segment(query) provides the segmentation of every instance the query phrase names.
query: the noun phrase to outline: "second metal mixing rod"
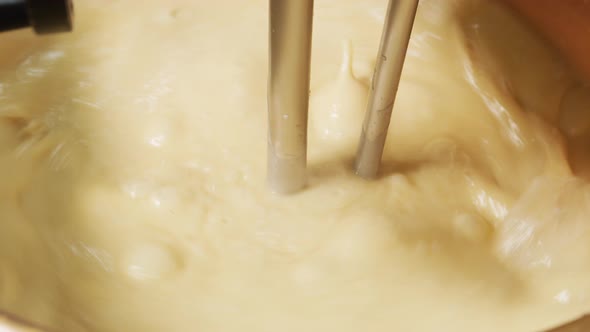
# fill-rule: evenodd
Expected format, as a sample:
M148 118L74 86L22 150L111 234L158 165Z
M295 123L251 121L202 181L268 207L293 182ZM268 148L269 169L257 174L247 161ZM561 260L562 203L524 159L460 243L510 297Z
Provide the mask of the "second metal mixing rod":
M356 157L355 170L358 175L365 178L374 178L378 174L389 125L403 66L418 5L418 0L390 0L381 38L380 46L369 95L368 104Z

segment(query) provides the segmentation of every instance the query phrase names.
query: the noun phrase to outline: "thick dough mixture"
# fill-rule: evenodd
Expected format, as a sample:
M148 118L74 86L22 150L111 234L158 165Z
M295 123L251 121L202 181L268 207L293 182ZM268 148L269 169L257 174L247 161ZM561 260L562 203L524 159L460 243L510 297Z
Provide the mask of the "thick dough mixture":
M309 188L295 196L281 197L270 194L265 185L266 144L267 0L78 0L76 33L40 38L27 31L0 35L0 308L63 332L149 332L392 331L536 332L590 311L590 186L590 94L556 52L509 11L490 0L423 0L420 6L392 120L380 180L365 182L351 172L387 0L317 0L315 6L310 114Z

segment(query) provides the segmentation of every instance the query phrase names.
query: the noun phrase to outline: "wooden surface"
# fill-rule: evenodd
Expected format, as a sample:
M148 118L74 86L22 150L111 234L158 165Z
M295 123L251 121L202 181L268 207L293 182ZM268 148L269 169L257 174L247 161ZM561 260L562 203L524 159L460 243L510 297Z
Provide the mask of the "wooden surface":
M586 332L590 331L590 315L586 315L586 316L576 320L571 323L564 325L549 331L547 332Z

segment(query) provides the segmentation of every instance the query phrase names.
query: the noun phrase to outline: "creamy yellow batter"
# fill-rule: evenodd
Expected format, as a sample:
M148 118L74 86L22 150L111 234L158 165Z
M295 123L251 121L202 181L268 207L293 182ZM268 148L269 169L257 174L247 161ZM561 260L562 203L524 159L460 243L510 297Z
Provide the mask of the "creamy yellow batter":
M489 0L421 0L393 115L380 179L364 182L351 172L387 0L317 0L315 6L310 107L309 187L289 198L273 195L265 188L266 131L267 0L141 0L78 0L75 33L40 38L27 31L0 35L0 308L62 332L243 331L446 331L511 332L540 331L590 311L590 150L590 93L575 77L557 53L508 10Z

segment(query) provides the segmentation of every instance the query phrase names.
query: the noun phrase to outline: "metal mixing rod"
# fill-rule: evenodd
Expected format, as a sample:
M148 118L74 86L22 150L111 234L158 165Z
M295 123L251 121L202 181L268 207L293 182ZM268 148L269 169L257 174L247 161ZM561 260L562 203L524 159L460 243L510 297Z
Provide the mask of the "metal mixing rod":
M0 32L30 27L32 27L37 34L45 34L71 31L73 27L73 5L71 0L0 0Z
M405 59L419 0L390 0L384 25L375 69L369 94L368 104L356 157L355 166L356 175L366 178L374 178L378 174L393 108Z
M280 193L291 193L302 189L306 183L307 135L308 110L313 8L313 0L270 0L269 63L268 92L268 180L271 190Z
M271 190L280 193L291 193L302 189L306 183L307 129L312 29L313 0L270 0L268 107L269 132L268 139L268 179ZM381 39L380 47L369 96L369 101L355 164L355 170L358 175L367 178L376 177L379 167L396 94L418 4L418 0L390 0Z

